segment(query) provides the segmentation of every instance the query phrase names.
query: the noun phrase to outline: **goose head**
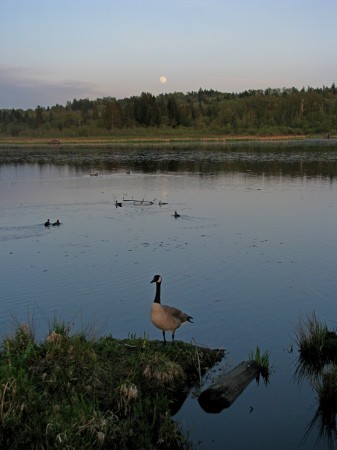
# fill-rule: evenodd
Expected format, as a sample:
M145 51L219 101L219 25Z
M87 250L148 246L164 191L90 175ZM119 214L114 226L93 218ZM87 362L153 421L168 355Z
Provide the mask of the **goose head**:
M150 283L154 283L154 282L158 284L160 284L162 280L162 279L161 275L155 275Z

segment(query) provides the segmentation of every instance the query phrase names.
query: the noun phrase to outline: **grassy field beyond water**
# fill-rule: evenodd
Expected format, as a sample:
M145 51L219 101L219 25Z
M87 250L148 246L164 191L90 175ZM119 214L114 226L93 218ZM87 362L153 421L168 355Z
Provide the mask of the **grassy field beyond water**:
M321 136L315 137L310 137L302 135L283 135L265 136L245 135L239 136L214 133L205 133L198 131L174 130L165 131L161 130L144 130L140 131L129 131L127 132L119 131L109 136L85 137L59 137L55 138L45 137L38 137L34 138L30 137L0 137L0 148L6 146L32 146L49 145L54 146L63 145L67 146L72 145L87 146L150 143L160 143L165 144L170 143L174 144L179 143L218 143L245 142L252 141L261 143L265 142L288 141L304 141L308 139L318 139L330 141Z

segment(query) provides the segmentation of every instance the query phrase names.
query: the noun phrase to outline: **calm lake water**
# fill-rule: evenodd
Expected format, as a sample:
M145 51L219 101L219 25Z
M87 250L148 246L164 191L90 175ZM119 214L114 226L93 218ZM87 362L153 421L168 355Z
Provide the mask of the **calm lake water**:
M155 289L150 282L155 273L163 276L162 293L163 303L175 305L194 317L194 323L177 330L176 339L207 346L225 348L228 353L221 366L229 369L246 359L258 345L262 351L268 350L273 368L269 384L252 382L232 406L218 414L206 414L196 400L201 389L195 388L175 417L198 449L255 450L267 449L328 448L328 443L321 438L317 443L318 426L302 441L318 406L315 392L305 379L299 384L295 377L297 354L295 334L299 319L305 319L315 311L318 318L332 328L336 328L337 204L337 146L323 150L295 148L248 149L164 149L120 151L105 150L92 154L86 149L80 156L74 151L60 152L57 157L33 151L16 161L0 159L0 259L1 289L0 315L1 337L12 332L18 321L32 322L37 338L45 338L53 318L73 323L73 330L83 329L124 339L130 334L161 340L161 334L149 321L149 312ZM49 218L53 222L60 218L62 226L45 228L43 224ZM217 368L205 380L206 386L218 372ZM123 207L115 208L115 200L123 203ZM135 204L131 199L152 202ZM182 216L173 218L174 210Z

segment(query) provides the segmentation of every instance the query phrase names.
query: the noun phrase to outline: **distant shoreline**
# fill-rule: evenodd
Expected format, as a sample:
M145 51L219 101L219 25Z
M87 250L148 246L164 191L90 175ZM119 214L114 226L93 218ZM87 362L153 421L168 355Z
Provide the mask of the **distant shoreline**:
M337 139L335 136L329 137L310 137L302 135L252 136L231 136L223 135L198 137L188 136L151 136L132 136L128 137L122 136L97 137L93 138L36 138L0 137L0 148L26 148L46 146L51 148L84 147L97 147L135 145L187 145L191 144L202 145L212 145L216 144L220 145L261 144L278 144L282 143L286 144L297 143L315 145L337 145Z

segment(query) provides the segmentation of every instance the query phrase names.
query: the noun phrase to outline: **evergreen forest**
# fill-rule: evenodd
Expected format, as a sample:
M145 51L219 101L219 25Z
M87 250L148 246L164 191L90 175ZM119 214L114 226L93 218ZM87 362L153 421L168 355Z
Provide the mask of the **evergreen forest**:
M0 136L47 138L88 137L100 137L136 133L140 134L148 130L155 134L157 130L169 133L174 129L211 135L219 134L236 136L241 135L266 136L281 135L321 135L328 136L337 134L337 89L334 82L331 87L297 89L293 88L250 90L238 93L222 93L218 91L201 89L197 92L161 94L157 96L144 92L139 96L121 99L110 97L99 98L95 100L85 99L74 99L63 106L58 104L48 107L38 106L34 109L0 109Z

